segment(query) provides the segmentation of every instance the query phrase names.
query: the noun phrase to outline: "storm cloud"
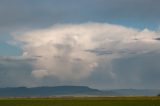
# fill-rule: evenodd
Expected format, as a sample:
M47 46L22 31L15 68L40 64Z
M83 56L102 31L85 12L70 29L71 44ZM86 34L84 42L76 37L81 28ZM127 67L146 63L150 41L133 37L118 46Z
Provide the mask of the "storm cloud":
M160 67L158 66L160 54L160 33L159 29L160 19L160 0L66 0L0 0L0 80L0 87L11 86L25 86L29 87L34 86L45 86L68 85L84 85L99 88L158 88L160 87L158 83L160 74L159 71Z
M159 45L160 41L154 39L159 36L159 31L152 31L147 29L141 30L129 28L123 26L104 23L85 23L83 24L70 24L56 25L52 27L44 29L35 30L26 32L18 32L14 33L15 41L22 45L23 53L23 57L33 57L37 59L34 65L35 69L32 71L33 76L38 78L42 78L46 76L55 76L61 79L81 79L89 76L98 67L100 62L104 60L111 61L118 58L124 58L122 57L132 56L154 52L159 52L160 48ZM115 74L110 70L112 74Z

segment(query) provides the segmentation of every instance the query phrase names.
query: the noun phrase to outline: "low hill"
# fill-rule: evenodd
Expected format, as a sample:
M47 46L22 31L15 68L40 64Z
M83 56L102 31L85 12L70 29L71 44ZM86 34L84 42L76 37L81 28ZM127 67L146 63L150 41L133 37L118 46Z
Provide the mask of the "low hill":
M108 92L104 92L97 89L93 89L86 86L58 86L54 87L36 87L32 88L20 87L14 87L4 88L0 88L0 96L3 97L24 97L41 96L67 96L84 95L109 95L112 93Z
M0 97L41 97L58 96L157 96L160 92L160 90L152 89L124 89L106 90L101 90L95 89L85 86L57 86L53 87L35 87L31 88L23 87L14 87L0 88Z

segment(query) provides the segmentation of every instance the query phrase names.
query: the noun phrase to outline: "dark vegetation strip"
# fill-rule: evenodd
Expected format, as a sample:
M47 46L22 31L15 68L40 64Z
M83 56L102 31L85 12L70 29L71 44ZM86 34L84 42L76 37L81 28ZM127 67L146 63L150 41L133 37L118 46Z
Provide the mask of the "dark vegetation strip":
M30 98L1 98L0 101L0 106L160 106L160 97L57 97L39 98L34 97Z

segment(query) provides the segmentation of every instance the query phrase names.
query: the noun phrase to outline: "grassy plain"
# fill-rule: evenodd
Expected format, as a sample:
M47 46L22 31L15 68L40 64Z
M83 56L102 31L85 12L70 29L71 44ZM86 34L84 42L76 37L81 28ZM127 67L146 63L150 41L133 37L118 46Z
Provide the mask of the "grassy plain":
M53 97L51 98L0 98L0 106L160 106L160 97Z

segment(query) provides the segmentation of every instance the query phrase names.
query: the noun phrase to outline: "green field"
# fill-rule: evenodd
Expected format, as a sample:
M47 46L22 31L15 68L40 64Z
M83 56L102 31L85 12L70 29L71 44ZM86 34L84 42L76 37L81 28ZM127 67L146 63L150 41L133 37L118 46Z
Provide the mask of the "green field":
M0 101L0 106L160 106L160 97L61 97L57 98L1 98Z

